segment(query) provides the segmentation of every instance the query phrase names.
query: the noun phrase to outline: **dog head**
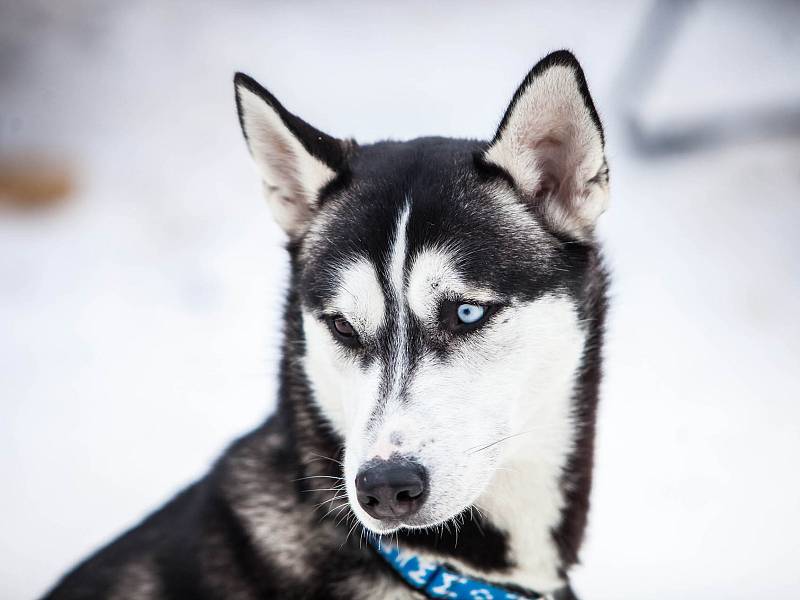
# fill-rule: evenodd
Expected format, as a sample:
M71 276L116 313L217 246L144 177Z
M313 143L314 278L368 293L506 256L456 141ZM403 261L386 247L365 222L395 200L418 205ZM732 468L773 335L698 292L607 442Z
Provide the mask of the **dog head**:
M494 473L517 452L538 453L557 468L571 448L573 424L570 396L585 343L577 301L586 268L584 248L592 242L593 228L608 199L603 133L577 60L564 50L541 60L520 85L491 142L431 138L360 145L324 134L292 114L255 81L240 73L235 80L239 118L275 218L289 236L304 332L303 366L316 403L345 444L344 476L351 509L368 529L380 533L431 526L451 519L488 492Z

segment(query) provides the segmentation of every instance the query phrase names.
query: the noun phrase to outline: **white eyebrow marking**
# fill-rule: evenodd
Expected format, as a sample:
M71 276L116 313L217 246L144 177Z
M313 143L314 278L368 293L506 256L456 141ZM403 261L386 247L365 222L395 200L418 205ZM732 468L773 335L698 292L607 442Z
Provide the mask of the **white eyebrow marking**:
M389 275L391 286L397 309L396 322L396 334L394 338L394 361L388 397L392 399L399 394L402 387L403 378L408 367L407 328L407 311L404 293L405 265L407 250L407 229L410 213L410 197L407 196L405 205L399 217L391 250L389 264L390 271Z
M359 333L374 335L385 320L385 304L384 295L373 264L365 258L359 257L343 266L337 271L340 282L337 293L333 300L332 311L339 312L350 321Z
M492 303L501 301L497 294L488 288L471 285L464 281L451 252L440 248L433 247L423 249L415 256L410 270L408 292L409 304L412 310L424 323L432 324L436 318L437 309L443 298L458 299L462 298L478 302Z

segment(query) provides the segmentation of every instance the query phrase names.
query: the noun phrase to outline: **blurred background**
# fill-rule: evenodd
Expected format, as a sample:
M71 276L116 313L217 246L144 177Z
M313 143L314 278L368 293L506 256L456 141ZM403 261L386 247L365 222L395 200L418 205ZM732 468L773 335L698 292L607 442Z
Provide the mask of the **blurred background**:
M139 2L0 0L0 482L0 599L36 598L65 570L200 475L231 439L257 425L273 408L281 307L287 269L281 233L269 216L236 121L231 75L239 69L256 77L293 111L324 131L365 141L430 134L490 138L523 75L546 52L567 46L579 56L606 126L613 201L599 228L614 276L591 523L574 584L585 599L800 597L800 484L796 460L800 452L800 3L790 1L405 3Z

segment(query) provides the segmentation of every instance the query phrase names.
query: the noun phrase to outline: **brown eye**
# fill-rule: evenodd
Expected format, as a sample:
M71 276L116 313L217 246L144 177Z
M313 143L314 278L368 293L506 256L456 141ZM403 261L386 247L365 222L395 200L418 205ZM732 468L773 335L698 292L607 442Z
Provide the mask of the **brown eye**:
M341 317L337 317L332 320L333 327L338 334L343 337L347 338L351 338L355 336L355 331L351 324L345 318Z
M334 338L342 345L352 348L359 348L361 345L358 334L354 328L348 320L341 316L333 316L326 319L328 325Z

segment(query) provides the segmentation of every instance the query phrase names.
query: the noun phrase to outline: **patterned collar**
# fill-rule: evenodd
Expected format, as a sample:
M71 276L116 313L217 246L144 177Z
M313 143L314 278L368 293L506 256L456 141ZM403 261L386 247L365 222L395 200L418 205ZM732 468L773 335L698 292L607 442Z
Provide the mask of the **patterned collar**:
M373 547L403 580L407 584L429 598L445 598L453 600L521 600L528 599L553 600L553 595L545 595L519 588L512 589L489 583L482 580L464 575L445 565L428 560L408 551L401 551L399 547L384 540L370 536L370 542Z

